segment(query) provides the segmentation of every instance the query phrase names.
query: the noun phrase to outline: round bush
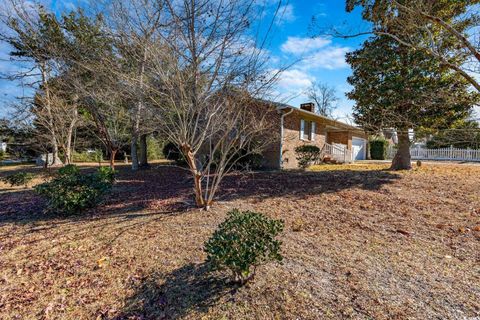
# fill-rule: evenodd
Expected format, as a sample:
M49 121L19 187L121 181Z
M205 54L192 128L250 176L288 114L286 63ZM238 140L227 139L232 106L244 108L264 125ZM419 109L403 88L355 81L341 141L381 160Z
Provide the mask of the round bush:
M219 269L225 268L231 271L235 281L243 284L254 276L256 266L271 261L282 261L283 258L280 253L281 242L275 239L278 234L283 231L284 225L283 221L269 218L262 214L249 211L244 212L234 209L228 213L226 220L220 224L209 240L206 241L204 250L208 254L207 261L211 263L214 268Z
M314 145L303 145L295 148L295 152L297 156L296 158L298 162L299 167L304 169L313 164L314 164L320 160L320 148Z
M73 214L96 205L102 200L104 195L110 190L114 179L113 172L110 168L101 167L96 173L90 174L82 174L75 165L69 165L60 169L57 177L50 181L39 185L35 187L35 191L42 196L48 201L48 205L50 209L56 212L67 215Z

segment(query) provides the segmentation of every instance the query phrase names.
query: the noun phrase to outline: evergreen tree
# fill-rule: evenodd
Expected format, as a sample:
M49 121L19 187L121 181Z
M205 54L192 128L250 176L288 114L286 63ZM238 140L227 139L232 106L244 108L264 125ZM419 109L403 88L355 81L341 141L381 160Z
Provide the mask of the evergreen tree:
M443 66L449 68L472 85L480 93L480 84L478 76L480 72L480 48L478 40L480 36L479 22L480 14L478 7L480 0L346 0L346 8L349 13L357 7L362 8L362 17L371 23L371 32L378 36L387 36L399 43L414 50L421 51Z
M36 102L41 101L41 110L37 108L37 114L42 114L42 119L38 122L43 128L44 135L39 135L39 143L45 146L46 149L50 149L53 155L53 165L57 165L61 163L59 156L59 147L57 139L57 123L55 123L54 96L50 85L51 79L59 74L57 61L58 53L62 51L64 43L64 35L61 28L61 25L53 13L49 13L42 6L38 6L36 15L31 13L32 17L25 15L8 19L7 26L11 32L7 35L0 37L13 48L9 55L14 59L23 62L28 62L32 67L27 71L21 71L11 76L12 79L24 78L28 78L27 82L36 92Z
M354 117L357 123L369 131L376 132L384 128L396 128L399 138L398 151L392 163L392 169L411 169L409 147L409 130L416 130L422 128L449 128L454 121L467 117L474 104L478 102L479 94L470 92L468 82L434 60L427 53L403 46L390 37L386 36L376 36L366 41L362 48L351 53L347 54L347 61L353 69L353 75L349 77L348 82L355 88L346 95L357 102L354 108Z

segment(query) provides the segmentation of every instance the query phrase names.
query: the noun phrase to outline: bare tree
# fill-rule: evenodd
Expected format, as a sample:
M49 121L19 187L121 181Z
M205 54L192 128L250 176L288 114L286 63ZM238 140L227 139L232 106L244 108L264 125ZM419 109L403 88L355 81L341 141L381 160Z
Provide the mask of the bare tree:
M145 138L138 139L154 129L147 127L146 118L147 112L145 104L148 78L146 73L153 50L149 49L159 38L165 24L163 20L165 13L163 1L141 0L114 0L110 7L108 26L115 40L115 45L121 55L122 69L118 74L120 78L123 93L130 101L130 112L132 120L131 137L131 162L133 170L137 170L139 166L139 157L137 146L140 141L143 153Z
M61 76L50 80L48 84L49 90L48 100L45 94L38 93L35 95L34 102L29 111L35 118L35 123L45 128L53 127L53 131L48 130L55 140L59 150L63 152L64 163L69 164L72 160L72 143L74 130L78 126L80 119L78 112L78 96L70 91L70 87L64 83L64 80Z
M128 107L128 100L122 93L122 84L118 76L117 72L112 72L119 66L115 64L115 59L104 54L103 58L74 61L84 75L70 78L70 84L79 95L79 104L84 108L87 113L85 117L94 123L96 128L95 134L105 147L108 153L110 162L110 168L115 169L115 158L118 152L129 143L131 135L131 122L130 111Z
M265 40L250 37L254 20L262 18L257 16L253 1L181 0L183 1L165 1L171 23L160 44L152 49L158 50L150 54L152 61L151 78L156 79L156 92L150 96L150 103L155 109L154 114L158 117L159 130L169 140L177 145L185 158L193 178L196 206L208 209L211 204L224 176L243 158L261 151L276 132L270 119L274 108L260 108L265 104L257 99L267 92L279 74L273 73L266 67L267 56L263 46Z
M337 97L335 88L332 87L325 83L315 81L307 90L307 95L309 99L315 103L316 107L315 111L321 115L326 116L331 116L333 111L336 107L336 102L338 102L338 97Z

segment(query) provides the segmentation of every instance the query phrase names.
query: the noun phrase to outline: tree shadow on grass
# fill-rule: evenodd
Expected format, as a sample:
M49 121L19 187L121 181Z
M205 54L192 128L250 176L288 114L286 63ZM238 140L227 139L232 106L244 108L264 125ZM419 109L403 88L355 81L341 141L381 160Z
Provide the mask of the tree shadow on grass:
M101 205L84 213L75 216L65 217L43 213L44 201L31 190L24 190L0 194L0 223L28 223L44 221L75 221L79 222L107 218L111 216L120 217L137 218L139 214L153 214L164 212L177 212L184 211L194 206L193 198L192 181L190 175L183 170L172 167L160 167L155 169L137 173L124 168L118 172L118 180L115 185L112 192ZM226 201L249 198L259 200L275 197L294 199L302 199L325 193L333 193L352 188L375 191L381 189L382 185L390 184L401 177L399 174L384 170L367 170L361 171L341 170L311 172L285 171L238 173L228 174L222 182L216 195L217 200Z
M57 223L86 221L101 218L107 218L111 216L133 218L137 217L137 212L148 211L153 215L164 212L175 212L184 211L188 206L185 201L189 196L191 187L186 180L189 176L182 170L164 167L157 170L152 170L137 172L133 172L127 168L122 167L117 172L117 180L112 190L98 206L77 214L67 216L60 214L46 211L46 201L36 194L33 189L19 189L8 192L0 192L0 225L7 223L15 223L26 224L45 221L53 221ZM83 171L94 170L91 168L87 168Z
M205 263L197 264L192 263L175 270L167 275L153 274L135 287L135 293L127 299L125 308L120 313L113 317L114 320L133 319L178 319L187 315L192 312L201 313L207 312L209 308L216 304L223 295L234 295L237 287L232 284L228 284L227 279L209 271L209 265Z
M246 198L263 199L272 197L301 198L318 195L324 193L333 193L348 189L357 188L364 190L374 191L382 188L382 186L393 183L401 177L399 174L386 170L332 170L330 171L320 171L304 172L300 171L270 172L263 172L247 174L234 174L226 177L222 184L218 194L219 199L226 201L241 198Z

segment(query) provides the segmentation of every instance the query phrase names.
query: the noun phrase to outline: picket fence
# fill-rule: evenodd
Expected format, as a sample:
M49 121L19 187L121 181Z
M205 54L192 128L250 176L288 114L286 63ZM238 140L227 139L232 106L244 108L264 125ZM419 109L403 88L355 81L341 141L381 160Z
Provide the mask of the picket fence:
M414 147L410 149L411 158L415 160L445 160L468 161L480 161L480 149L468 149L452 148L429 149L417 147ZM388 157L392 159L395 154L396 150L392 148L389 148L388 152Z

